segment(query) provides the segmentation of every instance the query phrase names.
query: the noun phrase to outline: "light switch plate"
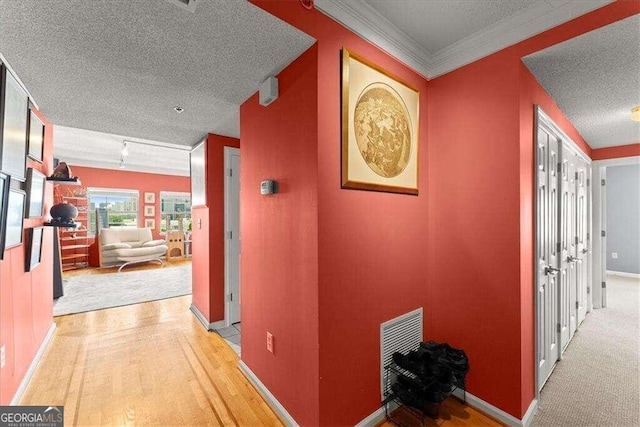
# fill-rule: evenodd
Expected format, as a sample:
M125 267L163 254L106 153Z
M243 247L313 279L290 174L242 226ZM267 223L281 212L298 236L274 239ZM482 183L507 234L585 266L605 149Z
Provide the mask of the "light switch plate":
M5 345L2 345L0 348L0 368L4 368L6 364L6 354Z

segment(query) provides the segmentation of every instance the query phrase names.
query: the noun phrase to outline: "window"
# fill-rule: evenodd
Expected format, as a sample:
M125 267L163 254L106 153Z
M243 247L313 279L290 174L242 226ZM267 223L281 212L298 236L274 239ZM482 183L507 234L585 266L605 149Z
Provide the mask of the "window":
M160 192L160 199L161 221L160 229L162 233L167 232L167 222L170 231L180 230L180 223L182 223L182 230L189 233L192 229L191 210L191 200L190 193L164 192Z
M89 188L88 191L90 220L89 221L89 234L96 235L96 209L106 209L107 222L109 227L122 226L138 227L138 201L139 195L138 191L123 189L107 189Z

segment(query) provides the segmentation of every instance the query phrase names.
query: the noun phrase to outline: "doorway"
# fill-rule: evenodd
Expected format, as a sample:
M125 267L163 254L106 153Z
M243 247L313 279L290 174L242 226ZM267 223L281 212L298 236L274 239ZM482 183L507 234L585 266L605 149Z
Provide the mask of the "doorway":
M241 241L239 217L240 209L240 149L225 146L224 151L225 185L224 183L225 193L224 199L225 211L225 321L227 327L239 323L241 319L241 302L240 269Z
M590 160L553 122L538 106L536 112L536 139L535 162L536 166L535 219L536 246L535 251L535 285L536 371L537 393L541 390L589 309L590 287L590 237L591 233L590 186Z

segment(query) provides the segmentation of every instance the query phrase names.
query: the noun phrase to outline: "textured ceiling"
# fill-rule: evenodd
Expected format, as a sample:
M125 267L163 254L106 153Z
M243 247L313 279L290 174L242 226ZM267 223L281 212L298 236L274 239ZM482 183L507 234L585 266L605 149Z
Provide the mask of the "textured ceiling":
M369 5L425 48L428 53L433 54L483 29L512 16L525 9L534 7L542 3L546 3L545 0L447 0L403 0L400 4L386 0L365 0Z
M125 170L130 171L190 176L189 147L117 135L60 126L54 126L54 157L71 165L94 167L108 169L119 169L123 142L127 141L128 154L124 160Z
M163 0L132 1L128 0L0 0L0 51L24 83L48 119L56 125L85 129L184 145L193 145L209 132L238 137L239 131L239 105L254 93L264 78L281 70L314 43L312 38L244 0L200 1L194 13ZM181 115L172 111L175 105L185 108Z
M631 144L640 142L640 123L630 120L631 108L640 105L640 15L636 15L615 23L551 47L526 57L523 61L592 148Z

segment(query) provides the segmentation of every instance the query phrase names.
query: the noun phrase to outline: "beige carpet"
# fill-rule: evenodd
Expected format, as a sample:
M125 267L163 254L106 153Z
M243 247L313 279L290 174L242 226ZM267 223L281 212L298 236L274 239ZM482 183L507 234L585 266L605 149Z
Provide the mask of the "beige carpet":
M608 308L591 311L583 322L541 393L538 412L533 420L533 426L640 426L640 280L610 275L607 279Z

